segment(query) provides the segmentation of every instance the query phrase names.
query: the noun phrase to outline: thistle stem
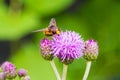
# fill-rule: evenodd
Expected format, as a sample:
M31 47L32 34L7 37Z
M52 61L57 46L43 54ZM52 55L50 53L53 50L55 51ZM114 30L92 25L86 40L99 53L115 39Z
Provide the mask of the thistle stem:
M68 65L64 64L63 65L63 71L62 76L62 80L66 80L67 72Z
M86 64L86 69L82 80L87 80L88 75L90 70L91 65L91 61L87 61Z
M56 76L57 80L61 80L60 76L57 69L55 64L53 60L51 60L50 63Z

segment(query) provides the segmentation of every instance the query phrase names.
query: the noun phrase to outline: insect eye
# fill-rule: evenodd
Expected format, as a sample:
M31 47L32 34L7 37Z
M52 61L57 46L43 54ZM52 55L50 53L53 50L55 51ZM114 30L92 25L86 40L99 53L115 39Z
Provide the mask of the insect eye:
M55 28L54 25L51 25L50 28L53 29Z
M55 31L56 29L57 28L53 25L51 25L50 28L51 31Z

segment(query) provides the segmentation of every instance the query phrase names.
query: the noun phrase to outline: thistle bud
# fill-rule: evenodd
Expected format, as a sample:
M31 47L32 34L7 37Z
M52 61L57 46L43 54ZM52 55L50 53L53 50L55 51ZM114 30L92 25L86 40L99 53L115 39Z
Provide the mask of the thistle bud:
M15 78L17 74L16 71L16 66L15 68L14 64L11 63L6 61L7 62L5 62L1 65L1 69L2 67L4 74L5 72L5 77L8 79L14 79Z
M23 76L25 77L21 77L21 80L30 80L30 76Z
M0 72L0 80L5 80L5 73L4 72Z
M53 55L52 51L51 50L51 40L50 40L46 38L40 41L40 49L42 57L47 60L52 60L54 58Z
M97 42L96 42L93 40L89 40L85 42L85 47L84 54L84 58L89 61L95 61L97 59L98 53L98 47Z
M27 75L27 71L24 69L19 69L18 71L18 75L19 77L23 77Z

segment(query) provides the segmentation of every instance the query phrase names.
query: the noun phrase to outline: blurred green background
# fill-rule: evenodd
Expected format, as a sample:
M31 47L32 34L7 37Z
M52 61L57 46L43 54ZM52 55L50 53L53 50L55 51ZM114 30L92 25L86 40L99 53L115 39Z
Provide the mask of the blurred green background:
M32 33L32 31L43 28L47 27L51 18L55 18L60 29L64 31L67 30L75 31L81 34L84 39L85 40L93 38L97 41L98 41L99 47L99 55L97 61L92 63L91 69L90 73L88 77L88 80L120 80L120 46L119 48L120 42L120 0L0 0L0 61L1 63L6 60L8 60L14 63L17 67L18 68L23 68L27 69L29 73L27 73L31 76L31 80L56 80L56 78L49 62L44 60L41 56L40 54L39 43L40 39L44 38L44 37L43 33L39 32L40 33ZM86 64L84 59L77 59L79 60L75 60L72 64L70 64L68 69L67 80L82 80L83 75L85 70L85 66ZM55 62L60 73L61 75L62 71L62 65L57 58L56 60L55 58Z

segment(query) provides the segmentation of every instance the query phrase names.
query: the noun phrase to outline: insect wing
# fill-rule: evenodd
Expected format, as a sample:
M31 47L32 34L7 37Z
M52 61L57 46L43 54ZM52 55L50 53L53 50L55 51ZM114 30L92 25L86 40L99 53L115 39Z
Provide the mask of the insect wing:
M31 32L43 32L47 30L47 28L45 29L41 29L33 31Z

